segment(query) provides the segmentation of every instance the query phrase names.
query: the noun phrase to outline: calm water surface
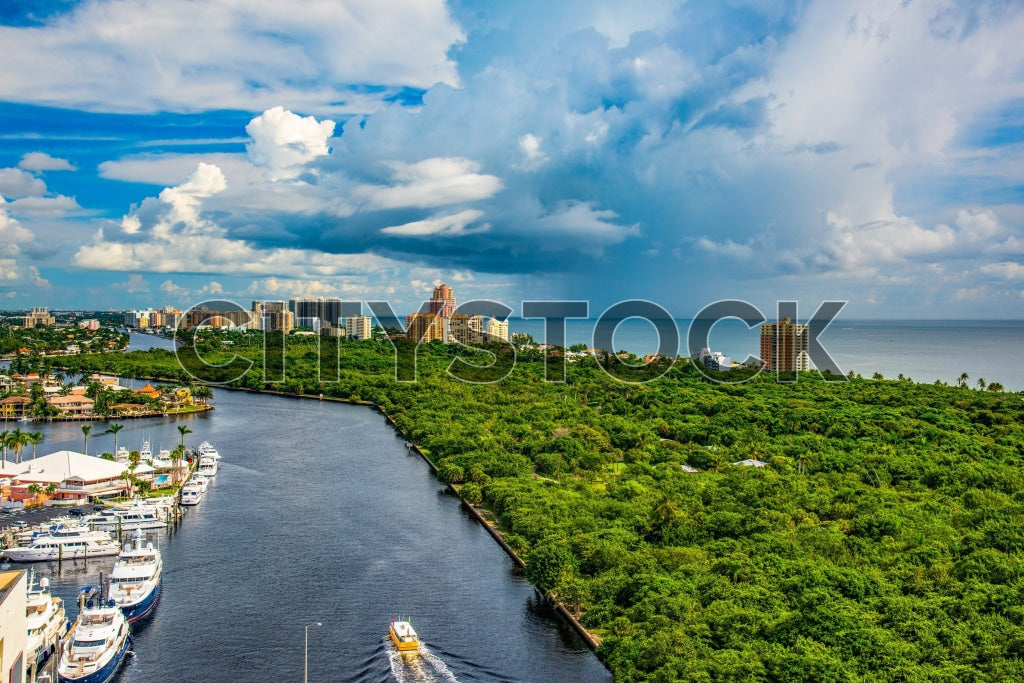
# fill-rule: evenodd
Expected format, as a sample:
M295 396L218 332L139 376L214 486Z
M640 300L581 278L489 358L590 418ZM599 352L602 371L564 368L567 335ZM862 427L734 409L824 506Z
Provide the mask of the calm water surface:
M410 455L381 415L366 407L217 390L215 411L190 418L126 420L117 442L135 450L147 439L155 450L179 443L178 424L188 425L187 445L209 439L223 455L220 471L200 505L189 510L177 530L153 534L164 556L164 591L152 616L136 626L135 656L122 671L119 681L203 681L302 680L304 626L322 622L309 630L310 681L610 681L610 674L576 636L537 600L537 594L484 529L465 512L417 455ZM99 571L109 572L113 557L63 565L36 565L71 607L79 585L95 583ZM392 616L410 616L429 653L406 661L393 650L385 634ZM47 434L39 452L84 447L80 424L33 425ZM98 422L89 441L89 452L112 451L112 438Z

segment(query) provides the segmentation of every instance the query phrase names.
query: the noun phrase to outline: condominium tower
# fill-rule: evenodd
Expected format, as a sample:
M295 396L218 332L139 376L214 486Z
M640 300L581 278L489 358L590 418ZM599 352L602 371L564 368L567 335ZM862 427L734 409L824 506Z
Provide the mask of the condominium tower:
M808 353L810 337L807 324L794 323L789 317L784 317L776 323L766 323L761 325L760 356L763 368L780 372L809 371L809 357Z

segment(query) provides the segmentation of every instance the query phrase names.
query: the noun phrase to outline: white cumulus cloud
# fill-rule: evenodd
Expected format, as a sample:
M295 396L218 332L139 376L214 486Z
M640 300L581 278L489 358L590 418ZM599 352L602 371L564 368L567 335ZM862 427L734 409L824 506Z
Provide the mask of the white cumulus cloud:
M335 123L329 120L317 121L313 116L301 117L277 105L251 120L245 129L253 141L247 145L248 154L255 165L266 168L267 176L272 180L298 176L306 164L320 156L326 156L329 152L327 141L334 132Z

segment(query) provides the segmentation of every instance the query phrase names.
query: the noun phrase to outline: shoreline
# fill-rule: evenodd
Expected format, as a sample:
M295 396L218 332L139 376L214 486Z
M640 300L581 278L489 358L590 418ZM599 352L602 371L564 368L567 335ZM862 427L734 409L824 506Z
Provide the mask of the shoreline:
M0 422L19 422L27 424L38 422L48 423L59 422L107 422L132 419L158 417L166 417L183 416L207 412L215 409L215 405L209 404L194 410L179 412L155 412L142 414L114 415L106 417L84 416L62 416L47 418L32 418L26 422L22 421L20 417L0 417Z

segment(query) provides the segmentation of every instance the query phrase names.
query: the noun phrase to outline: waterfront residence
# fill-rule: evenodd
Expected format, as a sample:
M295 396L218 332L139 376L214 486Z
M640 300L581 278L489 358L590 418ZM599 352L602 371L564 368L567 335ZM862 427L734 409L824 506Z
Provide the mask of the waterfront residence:
M0 400L0 419L16 419L27 415L32 402L31 398L24 396L11 396L4 399Z
M148 382L145 386L140 389L134 391L136 394L147 397L153 399L159 399L161 395L161 392L153 387Z
M86 396L73 393L65 396L58 395L47 398L47 403L60 411L59 417L89 417L93 416L94 401Z
M27 573L24 569L0 572L0 683L24 683L26 670L25 651L27 644L28 629L27 620Z

